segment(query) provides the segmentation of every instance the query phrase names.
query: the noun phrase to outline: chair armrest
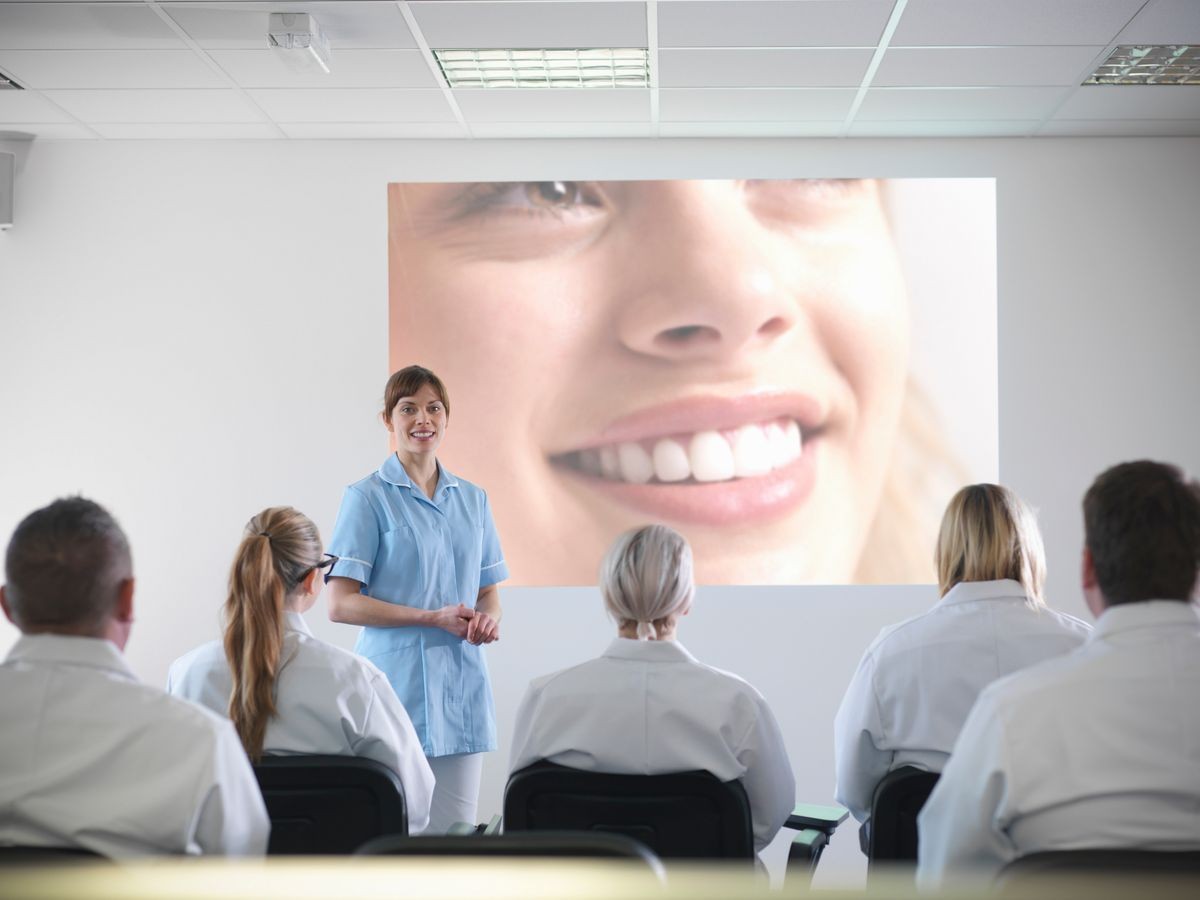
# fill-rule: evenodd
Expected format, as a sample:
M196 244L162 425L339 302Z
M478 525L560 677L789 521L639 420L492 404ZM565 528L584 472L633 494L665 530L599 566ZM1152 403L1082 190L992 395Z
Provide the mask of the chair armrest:
M798 831L789 846L787 865L787 869L789 873L803 872L806 879L810 879L829 840L829 834L819 829L804 828Z
M481 833L486 836L491 835L496 835L500 833L500 827L502 822L502 818L500 814L494 814Z
M784 827L799 831L814 829L828 836L832 834L842 822L848 818L849 813L846 808L839 806L830 806L814 804L798 804L785 822Z
M476 833L478 828L475 824L468 823L459 821L452 824L448 829L446 835L457 835L461 836L472 835Z

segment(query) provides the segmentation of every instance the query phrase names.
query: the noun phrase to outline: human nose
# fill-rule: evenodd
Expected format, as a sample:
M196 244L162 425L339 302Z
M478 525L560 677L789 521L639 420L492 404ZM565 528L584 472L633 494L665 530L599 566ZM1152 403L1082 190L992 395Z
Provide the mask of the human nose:
M747 207L738 188L729 183L680 186L668 185L647 205L650 227L642 228L637 251L644 264L633 263L636 275L617 324L620 342L640 355L676 362L729 361L757 351L795 327L798 314L795 300L789 296L782 238L765 227Z

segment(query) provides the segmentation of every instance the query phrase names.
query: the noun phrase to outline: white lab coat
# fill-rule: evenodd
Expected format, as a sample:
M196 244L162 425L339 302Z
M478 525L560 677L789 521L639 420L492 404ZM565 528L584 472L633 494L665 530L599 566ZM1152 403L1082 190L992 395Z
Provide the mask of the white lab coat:
M79 847L111 857L178 854L260 855L265 852L270 826L257 782L231 723L137 681L117 647L105 639L38 634L20 638L0 667L0 845Z
M515 771L541 759L578 769L619 774L659 774L705 769L723 781L740 780L747 793L751 809L756 851L769 844L794 807L795 781L778 724L762 696L742 678L699 663L677 642L615 639L600 658L532 681L517 712L509 770Z
M985 690L970 715L940 781L919 818L919 883L933 887L960 874L987 879L1015 857L1039 851L1115 847L1167 850L1200 849L1200 620L1194 607L1178 601L1148 601L1112 607L1102 614L1089 641L1075 652L1004 679Z
M411 721L384 675L366 659L313 637L300 613L287 612L275 697L277 713L268 723L264 739L265 755L326 754L367 757L382 763L398 775L404 787L410 831L415 834L427 827L434 780ZM211 641L176 660L169 669L167 690L172 694L201 705L221 715L227 715L232 688L232 678L221 641Z
M945 594L928 612L883 630L866 651L842 701L834 723L836 798L861 822L868 820L875 787L887 773L906 764L930 772L940 772L977 696L991 681L1082 645L1091 627L1074 617L1028 603L1021 583L1011 580L960 583Z

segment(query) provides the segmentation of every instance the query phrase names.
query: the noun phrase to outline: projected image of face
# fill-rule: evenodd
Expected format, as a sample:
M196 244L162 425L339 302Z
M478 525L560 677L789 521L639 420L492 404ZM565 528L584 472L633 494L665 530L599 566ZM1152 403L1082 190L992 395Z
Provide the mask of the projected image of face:
M417 362L439 373L454 394L456 439L445 446L444 463L488 491L515 584L593 584L602 555L617 533L654 520L684 532L694 550L697 582L754 584L932 580L930 533L919 557L863 572L869 543L889 540L883 521L903 529L903 512L889 511L897 450L909 394L909 303L878 181L871 180L564 182L389 185L390 349L392 369ZM884 560L898 556L894 543L879 552Z

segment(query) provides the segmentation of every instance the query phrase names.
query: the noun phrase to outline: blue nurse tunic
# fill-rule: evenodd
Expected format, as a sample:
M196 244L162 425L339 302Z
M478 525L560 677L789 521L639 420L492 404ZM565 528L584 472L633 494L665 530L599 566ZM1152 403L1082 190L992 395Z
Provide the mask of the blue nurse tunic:
M508 575L485 491L438 465L439 478L432 500L412 481L394 453L375 472L346 488L328 550L339 558L330 574L361 581L364 593L379 600L429 610L460 603L473 608L480 589L504 580ZM497 746L494 705L482 646L473 645L438 627L366 627L360 633L355 650L383 670L408 712L427 757L494 750Z

